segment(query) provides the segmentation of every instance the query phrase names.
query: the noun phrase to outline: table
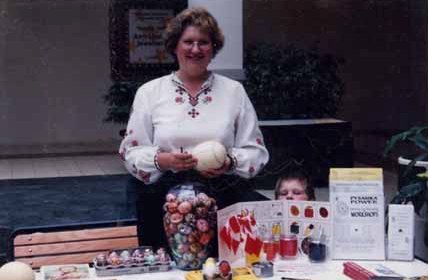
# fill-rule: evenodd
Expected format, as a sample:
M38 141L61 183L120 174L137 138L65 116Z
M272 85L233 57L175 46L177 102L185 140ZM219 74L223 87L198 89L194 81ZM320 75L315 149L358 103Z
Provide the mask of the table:
M277 271L293 267L298 270L302 271L306 271L306 276L299 277L300 279L327 280L349 280L349 278L343 274L343 261L329 261L317 264L311 263L305 259L298 259L296 260L281 260L275 262L275 270L274 277L266 278L262 278L268 280L281 280L281 277L296 277L296 274ZM377 263L382 264L402 275L408 277L413 277L417 276L428 275L428 264L419 260L415 260L411 262L391 261L355 261L359 263ZM179 270L174 270L167 272L163 272L143 274L137 274L120 276L100 277L94 277L94 279L101 280L183 280L186 272ZM35 280L43 280L38 272ZM96 272L91 267L91 272L94 276Z

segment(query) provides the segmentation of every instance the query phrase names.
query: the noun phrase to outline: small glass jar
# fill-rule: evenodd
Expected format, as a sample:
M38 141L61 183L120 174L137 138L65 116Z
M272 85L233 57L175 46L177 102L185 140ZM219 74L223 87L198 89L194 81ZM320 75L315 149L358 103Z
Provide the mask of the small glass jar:
M298 252L298 243L297 236L294 234L287 234L289 235L285 235L281 236L280 243L280 248L279 253L282 259L291 259L296 257Z
M309 243L309 251L308 256L311 262L322 262L326 260L326 253L327 249L326 244L317 239L311 239Z
M276 249L275 244L272 238L268 238L263 241L263 250L266 256L266 260L269 262L273 261L275 259L276 255Z

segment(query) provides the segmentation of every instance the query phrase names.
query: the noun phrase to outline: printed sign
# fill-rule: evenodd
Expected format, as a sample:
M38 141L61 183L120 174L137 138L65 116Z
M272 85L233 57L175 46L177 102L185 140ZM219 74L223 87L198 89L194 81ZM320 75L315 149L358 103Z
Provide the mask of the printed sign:
M330 201L334 217L333 224L332 259L354 259L381 260L385 259L384 199L382 169L376 168L334 168L330 170Z

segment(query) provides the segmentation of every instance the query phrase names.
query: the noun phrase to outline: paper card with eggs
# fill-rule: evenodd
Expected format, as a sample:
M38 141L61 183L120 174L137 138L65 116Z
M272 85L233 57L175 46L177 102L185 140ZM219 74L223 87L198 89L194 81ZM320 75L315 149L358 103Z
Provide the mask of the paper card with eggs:
M257 262L263 257L270 261L277 259L295 258L299 254L308 254L309 248L309 237L322 236L324 244L328 245L331 241L332 216L329 202L282 200L247 202L238 203L223 209L217 212L219 255L220 259L229 261L234 266L240 266Z

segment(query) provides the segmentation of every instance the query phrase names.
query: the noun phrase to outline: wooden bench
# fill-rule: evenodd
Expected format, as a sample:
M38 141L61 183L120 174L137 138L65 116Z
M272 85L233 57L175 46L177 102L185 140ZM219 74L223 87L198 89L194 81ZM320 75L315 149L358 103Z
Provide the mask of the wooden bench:
M81 263L91 263L93 259L97 254L115 249L138 247L137 229L135 220L122 221L82 224L24 228L17 229L12 235L11 239L13 243L11 255L14 260L23 262L29 264L34 270L44 265L76 264Z

